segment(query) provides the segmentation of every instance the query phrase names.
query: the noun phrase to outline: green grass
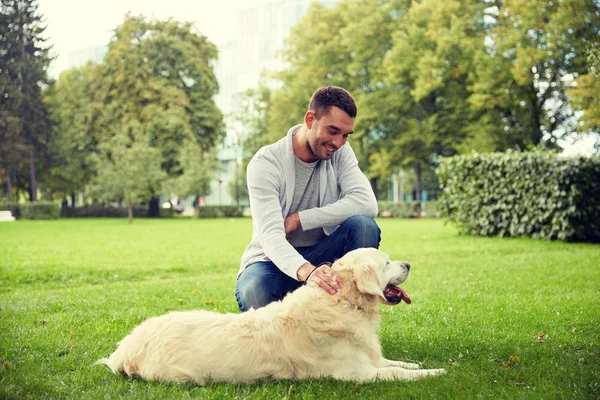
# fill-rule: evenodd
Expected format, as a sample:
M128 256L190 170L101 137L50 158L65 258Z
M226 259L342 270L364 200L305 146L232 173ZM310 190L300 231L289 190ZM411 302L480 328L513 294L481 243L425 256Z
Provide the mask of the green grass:
M234 294L235 277L241 255L251 235L251 220L134 220L132 226L119 219L82 219L50 221L20 221L0 224L0 365L0 398L109 398L250 398L255 399L296 398L300 399L501 398L513 399L600 398L600 246L519 239L479 238L459 235L455 229L439 220L379 220L383 233L381 248L393 258L407 260L412 264L411 278L402 286L413 299L412 306L382 307L381 339L385 355L389 358L423 363L427 368L447 367L448 375L414 382L388 382L359 385L327 379L308 381L259 382L249 385L214 384L204 387L155 383L118 377L93 362L112 353L118 341L144 319L170 311L200 308L224 312L238 312Z

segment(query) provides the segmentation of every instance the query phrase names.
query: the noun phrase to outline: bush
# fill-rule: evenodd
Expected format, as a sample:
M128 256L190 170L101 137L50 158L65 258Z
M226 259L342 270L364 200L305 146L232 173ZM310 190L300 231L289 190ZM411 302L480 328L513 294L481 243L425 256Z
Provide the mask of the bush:
M50 202L33 202L31 203L24 203L19 205L21 219L58 219L60 215L60 205L56 203Z
M236 217L243 217L244 207L240 206L203 206L198 208L198 218L216 218L225 217L229 218Z
M399 218L424 217L432 217L434 218L439 217L438 207L436 201L421 202L423 214L418 215L417 202L402 202L380 201L379 200L378 205L379 212L378 216L383 217Z
M483 155L458 156L442 159L437 171L443 192L439 202L441 213L467 233L484 236L528 236L536 238L570 241L600 241L600 162L599 158L560 158L553 154L538 152L526 153L503 153Z
M117 218L128 218L128 207L114 207L109 205L99 204L94 204L73 208L62 208L60 213L62 217L78 217L83 218L87 217L100 218L104 217ZM133 218L143 218L148 216L148 206L134 205L133 210ZM172 217L174 212L172 209L166 209L160 208L160 217Z

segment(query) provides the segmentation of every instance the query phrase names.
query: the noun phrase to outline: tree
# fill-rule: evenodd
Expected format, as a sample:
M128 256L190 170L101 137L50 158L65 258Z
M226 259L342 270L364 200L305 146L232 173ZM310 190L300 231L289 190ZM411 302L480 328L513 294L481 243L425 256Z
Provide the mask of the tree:
M198 216L199 199L211 193L210 182L214 177L214 173L218 166L218 161L213 153L204 152L203 150L193 143L188 143L182 148L180 163L184 168L184 172L176 178L166 181L163 187L163 192L173 194L181 197L194 196L194 219Z
M587 72L578 76L575 80L574 85L568 92L576 109L580 111L579 124L577 125L578 131L585 134L594 133L600 136L600 45L597 43L590 45L588 52L588 57L589 67ZM596 139L596 148L600 147L600 139Z
M471 103L479 115L479 132L484 129L490 138L493 150L514 147L523 148L531 144L543 144L547 147L557 147L557 141L575 131L574 108L567 95L569 88L573 86L573 78L586 73L587 67L585 50L589 43L597 42L600 31L600 4L595 0L572 0L553 2L542 0L504 0L490 2L485 17L488 22L486 52L479 54L478 68L472 72Z
M213 64L217 56L216 47L203 36L195 33L192 24L173 21L148 21L144 18L127 15L123 24L117 28L102 65L102 83L96 98L104 105L96 129L96 138L102 159L114 161L111 153L116 141L121 142L123 136L129 139L128 146L138 145L142 148L152 148L157 150L159 164L166 177L172 179L182 175L186 166L181 164L181 149L191 142L205 152L212 151L224 132L221 113L214 103L213 96L218 92L218 86L213 70ZM151 216L158 215L158 183L143 186L151 191ZM158 173L150 175L158 178Z
M97 140L95 133L95 122L102 111L102 104L94 100L94 96L100 83L101 66L90 64L64 71L49 89L46 95L54 123L53 139L50 148L52 156L52 167L47 175L47 186L52 193L57 193L63 197L70 196L75 205L75 193L84 191L85 185L90 182L96 171L96 167L94 161L98 151Z
M109 155L98 160L98 174L88 188L88 193L93 197L104 201L119 200L126 200L128 207L128 220L130 224L133 219L133 205L150 199L153 193L157 192L166 176L165 172L161 169L161 164L160 150L139 142L133 143L125 136L120 136L114 143Z
M0 160L5 175L8 198L13 199L12 179L17 176L17 170L25 166L21 160L26 160L26 167L29 172L28 190L31 201L37 201L37 174L36 165L46 153L47 136L50 129L48 112L42 98L42 91L49 82L47 71L51 58L49 54L50 47L43 44L46 40L43 35L45 29L41 15L37 14L37 2L33 0L2 0L0 12L0 60L1 116L2 146L0 146Z
M238 205L242 199L248 199L248 195L246 179L246 170L249 162L253 155L262 147L270 143L269 128L271 112L273 105L272 99L273 91L268 85L265 80L261 80L257 88L251 88L237 95L236 103L239 105L238 111L233 114L233 122L241 127L242 133L242 139L243 155L241 163L237 168L234 177L229 183L229 192Z

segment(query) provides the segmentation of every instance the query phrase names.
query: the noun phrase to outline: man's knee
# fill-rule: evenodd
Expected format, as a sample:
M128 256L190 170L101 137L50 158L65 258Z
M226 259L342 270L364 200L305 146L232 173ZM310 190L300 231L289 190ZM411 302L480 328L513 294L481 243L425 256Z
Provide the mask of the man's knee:
M381 231L374 218L363 215L356 215L347 219L343 224L348 231L350 235L356 242L357 247L374 247L378 248L380 240Z
M273 301L270 295L270 290L266 288L264 283L260 276L253 275L247 276L239 276L236 286L236 296L239 308L243 312L247 311L251 308L257 309Z

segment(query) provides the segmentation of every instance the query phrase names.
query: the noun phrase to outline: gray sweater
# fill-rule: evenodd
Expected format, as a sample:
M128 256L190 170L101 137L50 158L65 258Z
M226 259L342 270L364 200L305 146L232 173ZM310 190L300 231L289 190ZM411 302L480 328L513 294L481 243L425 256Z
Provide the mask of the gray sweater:
M247 167L247 180L253 226L253 233L251 241L242 256L238 276L249 264L260 261L271 261L286 274L295 279L297 270L308 261L303 258L286 239L284 228L284 220L288 215L294 193L295 181L295 162L292 141L292 137L302 125L297 125L289 130L286 136L275 143L261 148L254 156ZM298 212L303 230L322 228L328 236L335 231L340 224L353 215L364 215L375 217L378 212L377 203L369 182L358 166L358 162L351 146L347 142L330 159L319 163L317 172L320 180L319 207Z

